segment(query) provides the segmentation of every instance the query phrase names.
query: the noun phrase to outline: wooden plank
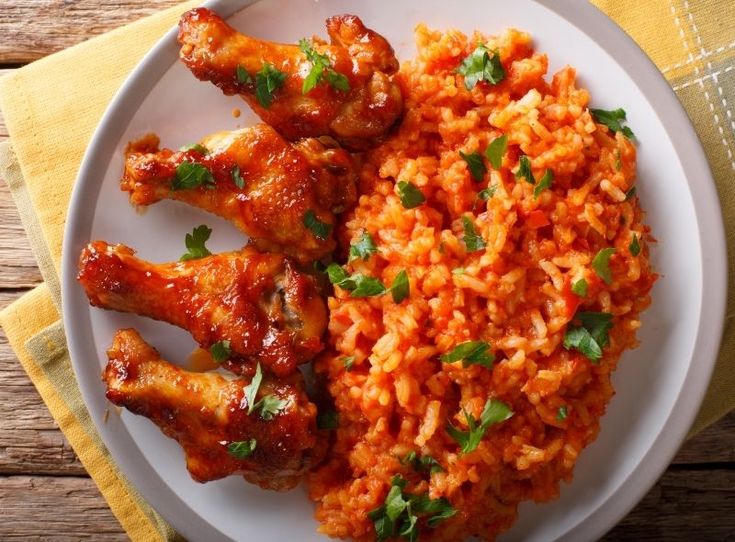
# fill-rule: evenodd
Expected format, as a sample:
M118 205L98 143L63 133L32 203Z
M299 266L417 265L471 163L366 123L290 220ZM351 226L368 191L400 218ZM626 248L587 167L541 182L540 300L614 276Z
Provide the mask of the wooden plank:
M735 540L735 469L694 470L683 469L681 470L669 470L636 508L618 525L601 540L607 542L646 540L657 540L671 542L689 542L693 540Z
M8 133L1 110L0 111L0 141L8 137ZM0 78L12 72L12 69L0 69Z
M5 541L12 540L34 541L51 540L65 542L70 541L89 540L109 542L129 540L111 512L91 479L75 477L11 476L0 478L0 518L0 539Z
M679 451L673 461L672 465L685 465L717 462L718 463L733 463L733 470L735 470L735 410L718 422L707 428L685 443Z
M3 180L0 184L0 288L12 288L12 289L33 287L43 280L39 271L27 237L8 187Z
M58 1L50 2L46 0L4 0L0 15L0 36L6 37L0 41L0 64L24 64L43 57L107 31L138 19L167 7L178 4L181 0L96 0Z

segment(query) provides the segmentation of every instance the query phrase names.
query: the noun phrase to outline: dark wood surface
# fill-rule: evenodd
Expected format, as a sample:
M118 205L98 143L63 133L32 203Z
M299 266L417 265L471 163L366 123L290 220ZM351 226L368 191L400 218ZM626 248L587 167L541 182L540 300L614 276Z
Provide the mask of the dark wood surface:
M0 540L86 540L107 541L127 539L93 482L87 475L0 332ZM666 472L640 503L603 539L607 541L648 540L677 541L735 540L735 412L685 443ZM27 63L162 8L176 4L176 0L102 0L96 1L4 0L0 9L0 73L11 71ZM0 308L4 307L42 280L7 187L0 182ZM0 115L0 142L9 135Z

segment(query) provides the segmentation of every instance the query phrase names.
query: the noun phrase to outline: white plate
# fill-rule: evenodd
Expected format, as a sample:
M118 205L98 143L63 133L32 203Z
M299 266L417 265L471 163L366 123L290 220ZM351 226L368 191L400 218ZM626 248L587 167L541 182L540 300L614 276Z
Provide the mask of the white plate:
M563 484L561 499L546 505L523 504L518 521L502 540L594 540L614 525L647 491L673 457L695 416L708 383L721 336L726 294L726 251L717 194L701 146L675 95L643 52L616 25L584 1L465 1L459 4L442 0L375 2L355 0L264 0L254 4L241 0L222 0L208 3L242 32L277 41L294 42L303 36L324 35L324 18L335 13L354 13L390 40L401 59L414 56L413 27L421 20L433 28L497 33L510 25L532 32L538 50L549 54L550 74L566 64L574 66L598 108L624 107L638 138L638 193L658 242L653 251L653 265L663 276L653 291L653 304L645 315L640 348L625 355L613 380L618 393L604 418L600 438L581 455L572 485ZM138 250L141 257L160 262L179 258L185 233L203 222L213 227L212 250L239 248L243 237L227 222L182 204L166 201L152 207L143 215L136 214L118 185L124 147L129 140L147 132L158 132L165 146L176 148L211 132L254 122L247 106L236 97L225 97L211 84L198 82L177 59L176 30L171 30L141 62L110 105L88 149L74 191L64 241L63 268L64 321L74 368L89 411L114 459L137 489L171 524L190 540L318 540L312 506L302 488L283 495L263 491L235 477L203 485L193 483L185 469L182 450L146 419L125 413L102 421L107 406L100 374L113 333L120 327L134 326L170 360L183 360L195 345L186 332L148 319L90 308L83 292L75 281L77 258L83 246L92 238L125 243ZM234 120L231 111L241 107L244 116Z

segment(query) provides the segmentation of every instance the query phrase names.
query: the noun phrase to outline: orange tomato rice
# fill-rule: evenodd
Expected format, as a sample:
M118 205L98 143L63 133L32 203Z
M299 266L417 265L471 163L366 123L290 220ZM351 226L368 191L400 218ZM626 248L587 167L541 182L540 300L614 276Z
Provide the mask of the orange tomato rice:
M356 299L338 286L330 299L329 352L318 359L314 370L325 380L340 421L326 459L308 477L310 497L316 502L321 533L365 542L377 538L369 512L383 505L396 473L407 480L406 493L447 499L458 512L432 528L419 519L420 541L460 541L473 535L489 541L513 525L521 500L547 501L559 495L559 480L570 481L577 456L599 433L599 420L614 392L609 379L623 350L636 347L640 313L650 304L650 291L656 278L648 263L650 236L636 197L625 198L636 178L636 149L629 139L598 123L590 116L590 93L576 85L575 69L566 66L546 82L547 56L534 51L530 34L509 28L497 37L433 31L420 24L416 30L418 57L403 64L398 77L406 99L403 123L384 143L367 154L360 173L360 200L339 228L340 261L347 261L347 249L367 230L379 249L369 258L349 261L346 271L380 278L386 286L405 268L410 280L410 297L396 304L389 294ZM576 350L563 348L564 335L578 310L612 313L614 322L601 360L596 364ZM490 426L476 450L464 454L445 429L449 423L466 431L465 411L478 419L488 398L501 400L515 412L509 420ZM499 54L507 76L498 85L480 83L468 91L456 69L480 42ZM505 134L509 143L499 171L489 166L482 182L476 182L458 151L483 153L490 142ZM487 341L496 359L491 367L441 362L439 358L463 342ZM515 176L521 154L529 157L536 180L552 169L553 185L534 198L534 186ZM408 180L420 189L427 201L412 209L403 208L396 184ZM593 270L592 259L603 248L616 248L609 262L613 280L608 284ZM401 459L411 452L435 458L442 470L420 473ZM487 247L469 253L463 241L463 217L469 218ZM570 286L584 277L589 288L584 296L573 293ZM495 192L486 202L478 197L478 191L495 186ZM632 256L630 246L636 235L641 253ZM351 370L345 369L344 356L355 356Z

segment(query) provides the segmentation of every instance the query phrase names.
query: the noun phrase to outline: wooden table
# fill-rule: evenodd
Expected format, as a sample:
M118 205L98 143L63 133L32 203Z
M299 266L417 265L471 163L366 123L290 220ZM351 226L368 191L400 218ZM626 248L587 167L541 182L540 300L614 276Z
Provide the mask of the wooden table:
M20 539L25 540L47 539L64 540L94 539L98 541L125 540L126 536L50 415L10 348L4 335L0 331L0 540ZM607 536L604 540L735 540L735 417L733 413L685 444L663 476L639 505ZM0 14L0 73L6 73L25 64L164 7L176 4L177 0L95 0L3 0ZM7 187L0 182L0 308L4 307L40 282L41 278ZM0 117L0 142L9 136Z

